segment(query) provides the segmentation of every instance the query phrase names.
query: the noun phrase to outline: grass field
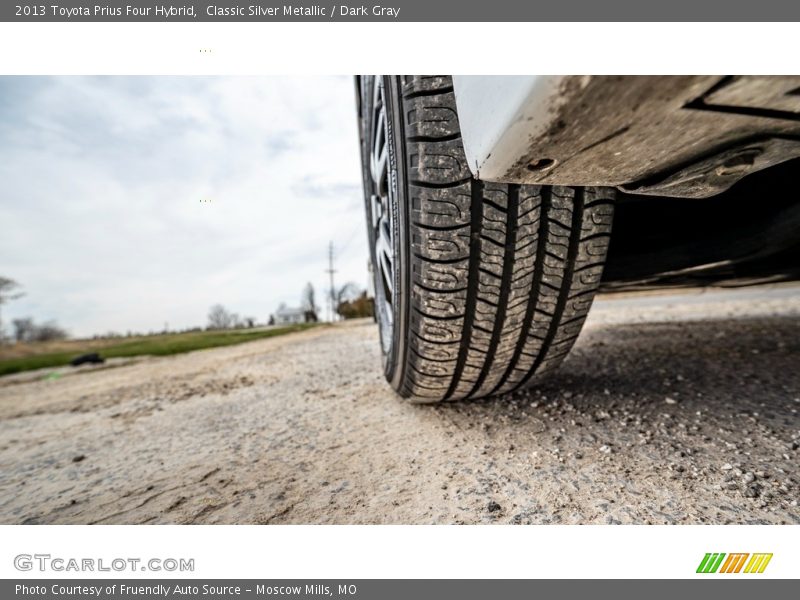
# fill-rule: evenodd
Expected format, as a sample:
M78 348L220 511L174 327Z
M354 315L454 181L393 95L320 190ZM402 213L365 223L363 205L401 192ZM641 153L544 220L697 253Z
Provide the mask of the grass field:
M0 376L37 369L67 365L74 357L87 352L98 352L103 358L130 357L145 355L162 356L215 347L225 346L302 331L318 324L298 324L282 327L253 330L207 331L146 336L133 339L117 340L74 340L61 343L58 351L51 351L52 346L43 345L39 353L35 344L28 344L25 349L26 355L6 358L0 358Z

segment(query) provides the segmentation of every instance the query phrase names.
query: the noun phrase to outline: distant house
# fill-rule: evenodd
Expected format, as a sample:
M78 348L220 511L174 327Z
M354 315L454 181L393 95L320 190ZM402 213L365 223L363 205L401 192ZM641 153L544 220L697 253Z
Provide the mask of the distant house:
M302 308L296 308L288 307L282 304L277 310L274 315L274 323L277 325L284 325L302 323L312 322L316 320L313 311L308 311Z

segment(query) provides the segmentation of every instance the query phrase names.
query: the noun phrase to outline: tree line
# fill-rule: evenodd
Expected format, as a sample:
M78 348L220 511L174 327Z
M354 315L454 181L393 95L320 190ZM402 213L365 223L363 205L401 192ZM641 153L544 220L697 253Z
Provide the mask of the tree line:
M54 321L49 321L41 324L36 323L31 317L12 319L13 339L17 342L40 342L64 339L68 337L67 332ZM24 294L21 290L21 286L14 280L9 278L0 276L0 309L9 302L21 298ZM0 343L5 339L5 328L2 319L2 313L0 312Z
M373 300L367 296L367 292L353 283L348 283L334 290L332 297L336 317L347 319L372 316L374 311ZM12 339L17 342L40 342L67 339L68 332L52 320L38 324L31 316L11 320ZM209 310L206 330L242 329L258 326L256 318L251 316L242 317L219 303L213 305ZM7 340L5 325L2 319L2 309L6 304L23 296L20 284L12 279L0 276L0 342ZM319 320L319 309L314 286L310 282L303 288L300 299L300 308L303 312L304 322L315 322ZM122 337L121 334L111 333L104 337ZM200 326L184 331L199 331ZM274 323L274 317L270 316L269 325ZM128 336L134 335L128 331Z

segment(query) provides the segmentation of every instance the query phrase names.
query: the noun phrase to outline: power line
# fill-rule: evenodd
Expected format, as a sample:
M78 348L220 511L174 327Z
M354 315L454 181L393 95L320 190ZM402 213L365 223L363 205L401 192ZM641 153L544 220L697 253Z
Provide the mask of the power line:
M339 257L343 256L350 247L352 241L356 238L356 234L363 225L357 222L352 228L348 236L346 236L344 243L339 245Z

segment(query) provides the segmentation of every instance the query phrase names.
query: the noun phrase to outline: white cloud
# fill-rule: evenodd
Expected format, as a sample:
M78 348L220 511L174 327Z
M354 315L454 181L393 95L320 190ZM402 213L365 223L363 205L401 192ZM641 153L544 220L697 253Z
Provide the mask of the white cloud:
M55 319L76 335L132 330L143 331L204 325L209 305L220 302L235 311L264 321L280 302L297 305L304 283L312 280L321 299L324 293L327 244L332 239L343 250L337 261L337 279L366 285L367 246L361 194L358 143L353 84L351 78L195 77L27 78L5 77L0 78L0 216L0 274L19 280L27 295L5 307L3 319L30 315L38 320Z

